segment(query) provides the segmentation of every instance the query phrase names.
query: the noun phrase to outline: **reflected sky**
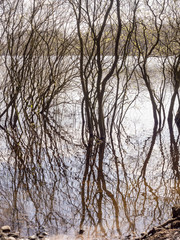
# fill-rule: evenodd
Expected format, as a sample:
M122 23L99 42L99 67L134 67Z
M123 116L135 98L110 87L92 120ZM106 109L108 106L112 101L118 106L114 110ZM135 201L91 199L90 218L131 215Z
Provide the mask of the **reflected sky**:
M109 141L105 146L97 141L90 142L86 149L78 142L73 140L69 133L63 135L54 129L50 119L45 119L50 122L38 132L30 128L25 140L17 142L18 129L12 130L11 135L7 132L1 132L1 138L2 142L0 172L1 177L0 188L1 215L0 220L1 225L8 224L25 235L32 235L43 225L51 235L63 234L72 238L78 237L78 232L82 230L84 238L93 237L112 238L123 237L129 234L139 235L142 231L146 231L153 225L157 225L170 217L171 213L171 207L179 202L180 189L179 180L179 158L177 129L174 125L174 135L170 134L167 125L160 134L153 130L153 122L150 105L147 97L142 94L131 108L124 121L124 128L128 130L121 133L121 138L114 139L115 154ZM71 115L70 121L65 123L78 133L79 124L78 117L72 114L71 108L70 113L66 112L67 116Z
M17 98L19 110L18 122L16 112L13 106L8 107L1 120L0 131L0 225L10 225L12 229L19 232L23 235L33 235L43 226L50 235L59 235L73 238L80 237L88 238L93 237L112 239L123 238L128 235L137 236L142 232L148 230L152 226L160 224L171 216L171 207L179 203L180 196L179 153L179 132L174 122L168 125L166 120L162 132L154 123L152 107L148 92L141 79L133 75L131 81L127 81L126 74L122 73L119 89L118 110L114 122L113 129L110 136L110 109L115 95L112 89L113 82L108 84L112 94L105 93L104 113L106 117L105 122L107 129L107 135L106 144L96 137L90 138L85 147L81 135L82 125L81 111L82 93L77 80L76 80L52 100L48 110L43 112L43 108L39 103L41 111L37 112L35 107L37 94L33 95L34 87L27 89L26 99L32 98L32 105L23 106L23 98ZM154 65L150 62L148 66L155 87L157 100L161 85L155 78L159 70L152 71ZM167 112L172 95L172 86L166 82L166 89L163 102ZM177 108L177 102L175 102L174 110ZM44 92L49 88L44 86ZM128 62L131 64L131 57Z

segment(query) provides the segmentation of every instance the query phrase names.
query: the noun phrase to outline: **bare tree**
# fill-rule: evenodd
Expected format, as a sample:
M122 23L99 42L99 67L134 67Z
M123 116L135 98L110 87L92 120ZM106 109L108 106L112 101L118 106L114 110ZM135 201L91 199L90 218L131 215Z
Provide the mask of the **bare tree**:
M7 131L11 126L11 131L15 130L20 140L23 133L28 133L28 129L33 129L37 134L42 124L46 128L48 123L50 124L49 116L53 117L53 113L59 104L57 100L60 93L64 91L71 81L74 75L73 62L70 56L71 48L71 33L67 31L67 27L68 23L64 23L63 4L56 1L48 4L42 1L33 1L27 6L25 1L21 0L15 0L12 2L4 2L1 6L4 13L1 21L3 28L3 37L2 39L4 46L2 58L3 63L1 66L3 73L4 71L2 84L3 92L2 106L0 115L1 121L1 127ZM61 18L56 19L61 13Z
M140 77L143 79L148 91L152 105L154 122L156 129L159 124L158 130L161 130L163 128L165 120L165 113L163 104L163 100L165 87L165 80L161 75L162 81L159 88L159 93L154 89L158 87L153 86L153 82L151 78L151 73L153 73L153 69L148 70L150 58L156 56L160 56L158 49L158 46L160 42L161 32L164 20L164 15L166 6L166 2L165 0L160 3L158 2L152 6L149 0L145 0L143 8L145 12L146 16L142 17L137 16L136 29L134 35L134 49L136 49L135 55L137 53L138 58L140 73Z
M134 16L138 5L138 1L134 1L131 7L132 23L128 32L124 38L122 33L122 29L123 1L98 1L100 2L92 1L88 1L84 2L80 0L78 1L69 1L73 9L74 14L76 18L77 29L77 33L79 41L79 74L84 98L82 103L83 119L83 124L82 135L84 140L85 128L88 129L89 137L86 138L96 138L101 142L105 141L107 127L105 123L105 119L110 114L114 115L112 118L112 124L114 119L117 107L116 103L119 93L115 88L120 86L116 81L116 72L118 77L128 53L128 47L133 30L135 17ZM116 91L115 101L111 102L112 107L109 107L109 113L105 113L105 106L107 107L109 101L108 96L114 92ZM119 67L118 62L120 58L120 54L123 59ZM123 39L124 44L121 47L120 40Z

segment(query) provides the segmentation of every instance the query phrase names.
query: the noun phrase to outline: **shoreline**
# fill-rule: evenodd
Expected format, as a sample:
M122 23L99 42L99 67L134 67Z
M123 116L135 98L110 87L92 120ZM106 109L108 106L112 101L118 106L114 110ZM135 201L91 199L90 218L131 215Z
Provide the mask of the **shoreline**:
M147 232L141 233L141 237L136 237L129 235L121 239L124 240L157 240L155 239L164 240L180 240L180 205L179 205L177 206L172 207L172 218L167 220L167 221L160 225L155 227L151 227L153 228ZM0 240L65 240L65 239L69 240L74 239L95 240L103 239L104 238L93 237L91 238L83 236L83 232L77 236L73 236L73 237L65 235L59 235L49 236L47 232L45 232L44 228L35 235L30 236L28 237L24 237L20 236L19 232L12 232L10 226L6 225L7 226L2 226L0 232ZM112 238L108 240L113 240L113 238Z

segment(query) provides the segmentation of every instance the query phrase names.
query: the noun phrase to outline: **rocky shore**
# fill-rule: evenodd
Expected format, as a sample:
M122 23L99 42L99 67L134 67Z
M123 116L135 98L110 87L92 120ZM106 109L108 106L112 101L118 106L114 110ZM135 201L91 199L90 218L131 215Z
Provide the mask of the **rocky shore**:
M48 234L44 231L41 231L35 235L34 235L27 237L21 237L19 233L20 232L12 232L10 226L6 225L8 226L2 226L0 232L0 240L42 240L46 238Z
M124 238L124 240L144 240L142 239L149 240L180 240L180 206L176 206L172 208L172 218L168 220L164 223L158 226L154 227L146 233L145 232L141 234L141 237L137 237L135 238L131 236L130 235ZM44 240L51 239L45 231L46 230L42 229L35 235L34 235L27 237L21 237L19 233L20 232L12 232L10 226L2 226L0 232L0 240ZM62 239L57 236L56 239Z
M164 223L156 227L154 227L149 231L146 233L142 233L140 238L135 238L135 240L144 240L142 239L149 240L180 240L180 206L174 206L172 209L172 218L168 220Z

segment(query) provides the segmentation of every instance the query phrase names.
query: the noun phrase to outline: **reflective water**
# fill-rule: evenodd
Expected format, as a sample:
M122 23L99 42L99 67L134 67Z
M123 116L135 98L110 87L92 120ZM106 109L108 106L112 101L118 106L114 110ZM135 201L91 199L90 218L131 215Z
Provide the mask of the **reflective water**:
M179 135L175 123L171 132L167 123L161 132L154 131L154 124L150 99L145 87L139 94L137 99L129 106L122 125L117 127L117 137L114 133L113 146L110 137L104 147L97 140L86 149L81 142L81 117L80 106L81 92L67 93L61 96L65 101L57 108L53 108L52 117L37 120L37 125L27 125L23 123L24 128L17 127L13 129L9 127L5 128L1 120L0 177L0 225L8 224L23 235L33 235L42 225L50 235L57 235L65 239L89 239L93 238L104 239L120 239L130 234L136 236L152 227L152 225L157 225L168 219L171 215L171 206L180 203L180 196ZM165 103L167 110L172 93L168 87ZM128 96L128 102L136 95L133 84ZM101 155L104 150L104 156L102 162ZM118 128L122 128L119 135Z

